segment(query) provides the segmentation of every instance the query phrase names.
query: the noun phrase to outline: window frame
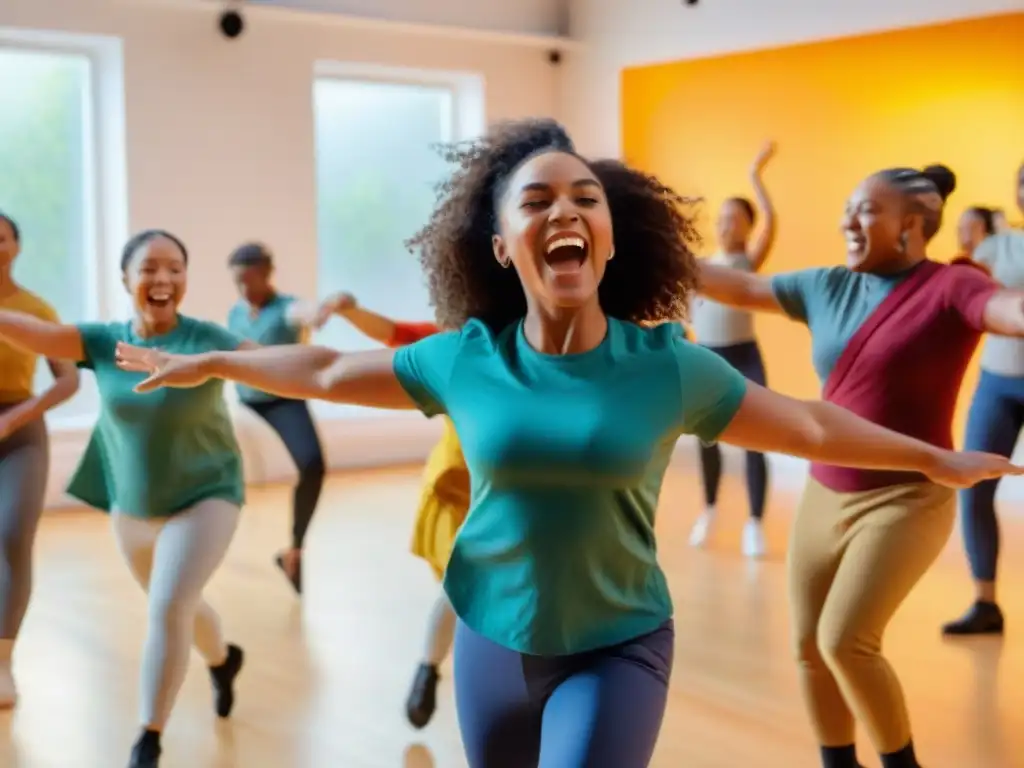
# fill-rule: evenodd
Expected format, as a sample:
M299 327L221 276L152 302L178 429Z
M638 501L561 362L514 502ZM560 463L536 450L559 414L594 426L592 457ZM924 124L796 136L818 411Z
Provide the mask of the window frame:
M447 92L450 98L449 141L460 142L481 136L486 127L484 91L484 77L478 73L437 69L408 68L362 63L320 60L315 62L310 94L312 112L316 112L316 91L318 83L326 81L402 86L414 86ZM359 408L326 402L316 401L311 404L314 413L318 418L328 420L347 420L408 418L408 414L398 411ZM320 264L318 252L317 271L319 276ZM319 201L320 192L318 188L315 199Z
M0 27L0 51L81 58L87 62L88 71L82 118L83 164L81 181L85 212L83 222L85 241L82 246L86 256L83 304L84 322L111 319L124 314L125 301L119 275L117 254L128 235L127 171L123 58L123 44L117 37ZM92 401L79 412L68 414L46 413L46 420L51 432L77 432L92 428L99 414L98 402L93 395Z

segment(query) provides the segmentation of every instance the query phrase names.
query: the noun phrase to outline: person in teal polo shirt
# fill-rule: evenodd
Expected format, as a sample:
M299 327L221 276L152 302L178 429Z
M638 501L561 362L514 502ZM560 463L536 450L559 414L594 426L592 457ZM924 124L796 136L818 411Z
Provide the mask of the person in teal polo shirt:
M321 328L330 318L343 310L348 294L337 294L319 302L310 302L278 291L273 284L274 259L271 251L263 243L242 244L232 252L228 263L240 297L228 314L228 329L259 347L308 343L309 331ZM241 403L267 423L279 436L296 466L298 478L293 495L291 546L276 555L275 561L299 595L302 591L302 556L304 541L319 500L325 476L325 461L316 428L306 401L281 397L239 384L237 391Z
M188 252L180 240L168 232L146 229L126 244L121 261L124 283L135 304L134 318L125 321L65 325L14 312L0 312L0 337L50 358L70 360L95 373L102 409L84 455L71 480L67 493L88 505L110 513L117 544L133 576L148 593L148 627L142 657L140 711L142 732L132 751L130 768L156 768L161 751L160 737L186 673L193 643L209 667L217 715L227 718L234 704L234 681L243 663L242 649L225 641L219 616L203 599L203 588L222 561L235 532L244 498L242 461L223 394L223 381L211 381L192 390L166 390L142 395L132 390L142 378L117 367L114 350L119 342L184 354L236 350L242 340L217 325L178 313L187 285Z
M281 395L449 415L462 443L471 481L471 508L454 544L443 582L458 618L454 650L456 706L470 768L645 768L651 760L665 708L673 653L673 606L657 554L655 510L674 443L684 433L757 451L780 452L852 466L914 468L953 486L1016 471L1005 458L945 451L869 423L830 403L793 401L748 381L717 354L685 340L678 323L697 283L693 225L678 196L656 179L615 161L585 162L559 124L546 119L497 124L480 141L448 150L456 167L427 226L409 244L419 250L440 327L455 328L399 349L349 354L311 345L181 356L122 343L117 356L124 369L151 374L138 388L193 387L220 377Z

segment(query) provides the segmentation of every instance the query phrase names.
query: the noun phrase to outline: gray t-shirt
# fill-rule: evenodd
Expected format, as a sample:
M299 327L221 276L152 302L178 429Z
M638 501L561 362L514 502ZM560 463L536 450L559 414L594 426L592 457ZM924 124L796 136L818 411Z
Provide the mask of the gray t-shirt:
M987 237L976 249L973 256L974 260L987 266L990 270L994 279L1009 289L1024 290L1024 231L1010 231ZM1024 377L1024 339L989 334L986 338L980 364L983 370L1003 376Z
M698 343L707 347L724 347L756 340L753 313L719 304L703 297L697 297L691 307L692 327ZM706 259L709 263L749 272L753 269L749 257L743 253L730 254L719 252Z

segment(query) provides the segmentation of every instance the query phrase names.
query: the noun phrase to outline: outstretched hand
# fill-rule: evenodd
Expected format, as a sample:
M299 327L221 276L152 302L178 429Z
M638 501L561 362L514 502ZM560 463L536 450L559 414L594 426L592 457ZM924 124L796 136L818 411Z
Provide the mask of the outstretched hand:
M928 475L936 483L956 489L973 487L982 481L996 479L1008 475L1024 475L1024 467L1013 464L1008 458L995 454L979 452L967 452L945 451L938 465L930 470Z
M204 384L210 377L204 370L204 355L185 355L168 353L158 349L137 347L120 341L116 346L115 357L116 363L122 370L147 374L147 378L134 388L135 392L144 393L163 387L190 388Z

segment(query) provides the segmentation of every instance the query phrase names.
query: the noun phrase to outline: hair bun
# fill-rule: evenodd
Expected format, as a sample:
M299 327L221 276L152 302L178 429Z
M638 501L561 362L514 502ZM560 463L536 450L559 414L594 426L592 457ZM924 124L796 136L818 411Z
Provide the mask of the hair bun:
M939 164L926 166L921 172L922 175L930 180L937 188L943 200L946 200L956 188L957 181L955 173L945 165Z

